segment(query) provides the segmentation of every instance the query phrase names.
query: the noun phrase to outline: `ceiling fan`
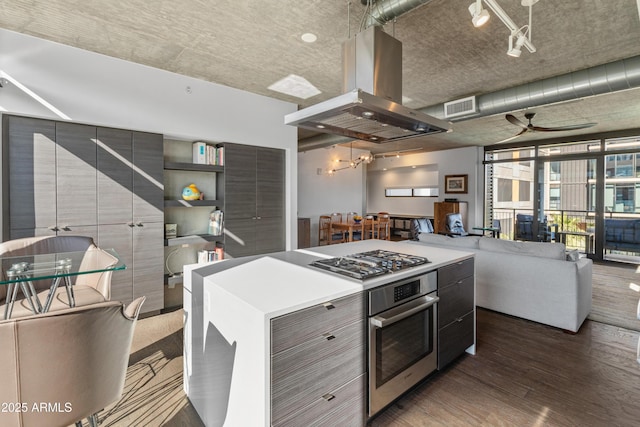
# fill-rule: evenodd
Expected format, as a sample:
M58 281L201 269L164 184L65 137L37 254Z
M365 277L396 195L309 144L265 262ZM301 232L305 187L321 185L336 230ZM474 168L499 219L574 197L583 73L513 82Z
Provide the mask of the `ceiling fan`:
M535 116L536 113L531 112L525 113L525 117L528 121L528 125L509 113L505 116L506 120L522 129L520 132L513 136L498 142L501 143L506 142L516 138L527 132L552 132L574 130L588 128L596 125L598 123L587 123L555 127L545 127L535 126L532 124L532 120Z

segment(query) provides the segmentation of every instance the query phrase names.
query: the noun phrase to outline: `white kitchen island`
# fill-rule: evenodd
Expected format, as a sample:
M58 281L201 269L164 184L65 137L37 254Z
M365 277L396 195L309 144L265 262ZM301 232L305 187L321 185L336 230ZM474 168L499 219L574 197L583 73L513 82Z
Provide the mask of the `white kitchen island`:
M281 316L337 301L354 300L345 297L362 295L363 291L388 283L436 269L474 256L469 253L401 242L366 240L365 241L250 257L227 260L204 266L194 265L185 268L184 305L185 318L184 347L184 389L206 426L271 426L272 360L272 320ZM427 257L431 263L361 281L332 274L308 265L314 260L351 254L380 249ZM357 327L344 324L336 326L341 330ZM361 353L364 362L366 349L352 349ZM475 330L474 343L467 351L475 352Z

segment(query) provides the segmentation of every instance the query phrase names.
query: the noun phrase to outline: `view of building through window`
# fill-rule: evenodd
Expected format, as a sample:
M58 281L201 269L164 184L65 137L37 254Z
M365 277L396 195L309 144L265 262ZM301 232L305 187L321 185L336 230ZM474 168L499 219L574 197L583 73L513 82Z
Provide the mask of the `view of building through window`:
M485 155L486 197L485 215L487 224L499 219L504 238L520 240L560 241L566 244L568 249L576 249L596 259L616 259L640 263L640 136L540 145L524 148L486 150ZM518 223L518 218L536 222L535 232L524 235Z

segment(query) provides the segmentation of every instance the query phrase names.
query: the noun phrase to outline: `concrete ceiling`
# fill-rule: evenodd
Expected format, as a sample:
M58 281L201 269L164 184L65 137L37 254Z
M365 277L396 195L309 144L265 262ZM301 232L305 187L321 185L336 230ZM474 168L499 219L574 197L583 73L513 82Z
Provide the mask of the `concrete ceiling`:
M342 94L341 43L358 32L364 8L360 1L352 1L349 15L346 0L284 0L259 2L244 0L156 0L49 0L45 2L14 0L4 3L0 12L0 27L87 50L299 104L302 108ZM538 52L530 54L525 48L520 58L506 56L509 31L495 15L483 28L474 28L467 9L472 0L434 0L401 16L384 28L403 43L403 95L412 100L404 104L412 108L422 108L473 95L479 95L635 56L640 55L640 26L637 0L540 1L533 6L532 41ZM536 114L534 125L549 127L597 121L596 127L577 131L552 133L553 137L581 135L640 127L640 88L557 104L530 108ZM420 148L427 151L477 145L491 145L520 131L500 114L453 123L453 133L410 139L386 144L354 143L356 147L380 153ZM304 100L271 91L268 86L290 74L303 76L323 93ZM519 26L528 23L528 8L522 7L519 0L497 0L500 5ZM549 133L528 133L513 141L530 141L549 137ZM308 32L316 34L319 40L311 44L303 42L299 36ZM299 130L299 138L303 140L314 135ZM523 120L524 111L513 111Z

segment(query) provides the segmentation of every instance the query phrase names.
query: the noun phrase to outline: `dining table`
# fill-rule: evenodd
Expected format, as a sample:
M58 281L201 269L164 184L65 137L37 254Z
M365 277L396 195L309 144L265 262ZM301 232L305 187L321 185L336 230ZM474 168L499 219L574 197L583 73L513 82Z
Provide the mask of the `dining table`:
M45 313L49 310L57 289L61 284L65 287L70 308L75 306L72 277L81 275L119 270L124 270L126 266L114 249L98 249L70 252L60 252L44 254L0 257L0 267L3 273L0 279L0 286L6 286L6 297L4 315L4 319L10 319L13 307L18 298L18 291L21 291L31 310L35 314ZM40 301L34 281L51 281L47 295L44 301ZM106 252L114 260L108 264L95 268L101 263L95 262L94 257L104 257Z
M331 223L332 233L336 231L347 232L347 241L350 242L354 241L354 232L360 231L360 236L364 236L364 221L352 221L350 222L335 222Z

